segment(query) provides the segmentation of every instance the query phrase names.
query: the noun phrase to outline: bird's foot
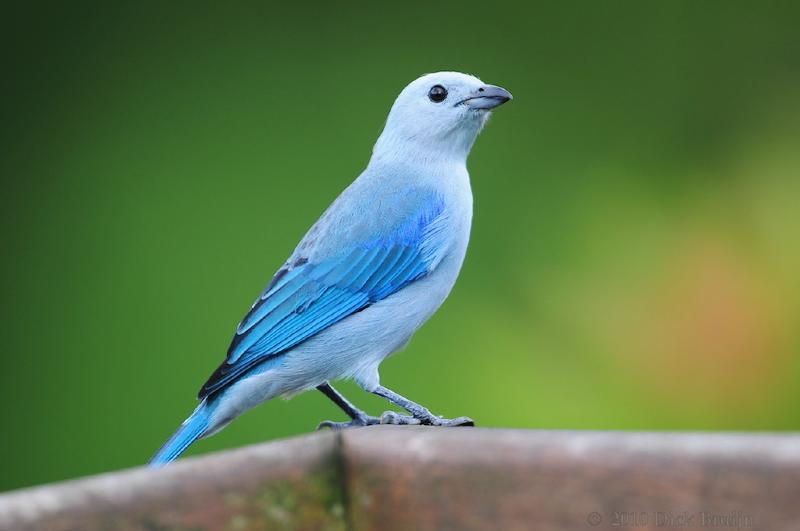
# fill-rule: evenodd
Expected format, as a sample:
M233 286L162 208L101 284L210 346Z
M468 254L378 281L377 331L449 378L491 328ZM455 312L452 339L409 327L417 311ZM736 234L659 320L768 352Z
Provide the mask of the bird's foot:
M453 427L457 427L461 426L468 427L474 427L475 425L474 421L470 417L462 416L457 418L449 419L439 417L435 417L431 420L430 425L434 426ZM422 423L427 424L427 421Z
M405 415L390 411L385 411L381 417L380 424L403 425L424 425L449 427L464 426L474 426L474 421L468 417L460 417L453 419L448 419L432 415L428 415L417 417L410 415Z
M421 418L402 414L392 411L386 411L379 417L377 417L365 414L357 417L348 422L336 422L328 420L321 422L317 427L317 431L325 428L329 428L335 431L350 428L377 425L423 425L448 427L467 426L474 426L474 421L470 418L464 416L452 419L448 419L432 415Z
M410 415L406 415L391 411L385 411L380 418L380 424L385 425L418 425L422 423L420 420Z
M319 423L316 429L319 430L326 428L336 431L348 428L359 427L381 424L383 419L365 414L357 417L348 422L336 422L328 420Z

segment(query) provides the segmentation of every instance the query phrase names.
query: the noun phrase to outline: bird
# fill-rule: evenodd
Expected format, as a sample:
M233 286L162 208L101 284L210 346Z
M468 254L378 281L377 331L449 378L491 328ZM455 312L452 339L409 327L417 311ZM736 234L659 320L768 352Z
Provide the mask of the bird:
M445 71L423 75L406 86L394 102L365 169L335 200L314 223L253 304L236 329L226 357L198 392L199 405L148 463L153 468L175 461L194 441L215 434L247 410L278 396L286 398L317 388L351 418L346 422L323 421L317 428L339 429L380 424L455 426L475 425L469 417L444 418L380 384L379 367L383 359L404 348L418 329L438 310L453 288L465 257L471 231L473 200L466 158L493 110L513 98L511 92L464 73ZM330 382L352 378L363 390L384 398L409 414L388 411L379 417L368 415L337 391Z

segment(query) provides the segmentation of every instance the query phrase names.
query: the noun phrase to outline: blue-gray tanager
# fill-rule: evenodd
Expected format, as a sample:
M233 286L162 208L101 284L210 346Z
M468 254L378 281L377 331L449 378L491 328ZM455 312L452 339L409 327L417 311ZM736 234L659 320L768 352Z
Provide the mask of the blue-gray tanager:
M418 328L432 316L449 294L462 266L469 240L473 203L466 159L491 110L512 98L508 91L461 72L441 72L423 76L409 84L396 99L364 172L341 194L310 229L239 324L225 359L199 391L200 405L150 461L155 467L176 459L194 440L212 435L247 410L276 396L290 396L316 387L333 401L352 419L348 423L323 422L320 426L339 428L377 424L472 425L470 418L446 419L380 385L378 367L384 359L405 346ZM408 411L410 415L387 412L380 418L367 415L338 393L328 382L351 377L363 388Z

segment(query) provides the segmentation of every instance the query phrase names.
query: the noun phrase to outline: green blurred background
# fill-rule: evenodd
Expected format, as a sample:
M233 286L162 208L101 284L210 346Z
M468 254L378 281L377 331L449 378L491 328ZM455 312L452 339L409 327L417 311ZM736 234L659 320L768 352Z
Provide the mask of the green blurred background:
M407 2L394 8L362 4L128 5L31 4L4 8L2 27L2 321L0 490L143 464L194 407L196 390L222 359L235 325L311 223L363 167L396 93L419 74L445 69L468 71L511 90L516 99L496 112L469 158L475 201L473 239L460 281L447 303L403 353L382 365L383 383L445 415L472 415L481 426L656 430L800 430L800 45L797 2L567 2L547 4ZM288 402L274 401L251 412L189 452L199 453L312 431L320 419L344 417L320 393L307 393ZM385 403L346 383L347 396L376 414Z

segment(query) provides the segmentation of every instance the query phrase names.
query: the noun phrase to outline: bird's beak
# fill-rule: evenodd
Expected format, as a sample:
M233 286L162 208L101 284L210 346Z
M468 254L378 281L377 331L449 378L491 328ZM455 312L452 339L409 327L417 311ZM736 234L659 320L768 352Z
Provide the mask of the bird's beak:
M471 93L464 99L459 102L458 105L463 104L473 109L490 110L512 99L512 94L502 87L490 85L484 85Z

